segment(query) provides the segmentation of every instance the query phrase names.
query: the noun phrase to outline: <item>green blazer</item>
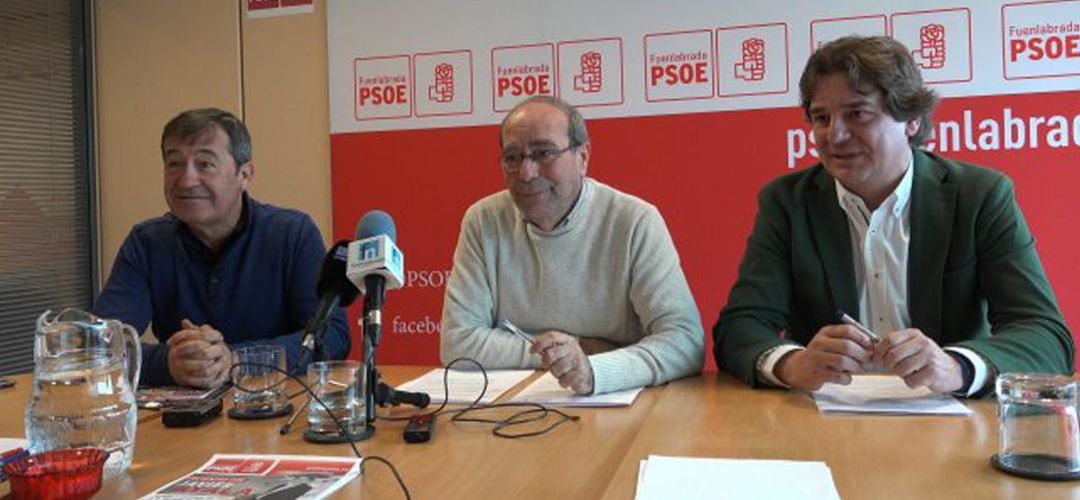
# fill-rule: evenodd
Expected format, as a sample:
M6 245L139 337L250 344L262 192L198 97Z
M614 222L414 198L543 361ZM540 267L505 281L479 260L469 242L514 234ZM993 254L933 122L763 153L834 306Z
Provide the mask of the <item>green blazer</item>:
M997 373L1028 371L1073 374L1074 345L1035 249L1035 242L1015 201L1011 180L995 170L949 160L915 149L911 209L911 233L908 267L908 307L912 324L941 345L963 346L981 355ZM834 180L820 164L773 180L759 192L757 218L727 304L714 327L714 354L719 367L757 386L756 360L768 349L788 342L805 346L821 327L835 323L838 308L856 315L859 310L847 217L838 203Z

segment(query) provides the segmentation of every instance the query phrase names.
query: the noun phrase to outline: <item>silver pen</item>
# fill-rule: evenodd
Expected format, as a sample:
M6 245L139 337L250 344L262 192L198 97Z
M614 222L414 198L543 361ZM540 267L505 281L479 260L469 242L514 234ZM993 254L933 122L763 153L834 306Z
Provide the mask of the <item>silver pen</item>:
M879 336L869 329L854 319L842 310L838 310L838 319L843 323L851 326L868 337L872 343L876 343L881 340Z
M514 324L508 319L502 319L500 322L500 326L505 329L521 338L530 344L534 344L534 339Z

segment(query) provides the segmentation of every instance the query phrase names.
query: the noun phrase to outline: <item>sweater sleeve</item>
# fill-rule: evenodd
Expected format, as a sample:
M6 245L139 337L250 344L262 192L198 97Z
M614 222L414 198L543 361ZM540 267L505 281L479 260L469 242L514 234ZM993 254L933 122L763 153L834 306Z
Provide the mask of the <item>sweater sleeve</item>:
M540 357L529 353L529 345L522 339L507 332L496 329L495 308L496 285L494 255L487 255L484 231L497 231L497 224L483 225L481 210L474 206L465 215L454 255L452 271L447 283L444 300L440 341L441 360L445 365L458 358L472 358L488 369L535 369L540 367Z
M146 330L152 315L149 260L147 255L148 249L140 243L137 232L133 230L127 237L120 248L105 286L93 307L93 313L99 317L118 320L133 327L140 334ZM140 373L140 384L146 386L159 386L176 384L168 370L167 349L163 344L153 344L143 343Z
M664 221L656 209L651 206L631 233L631 273L629 299L646 335L635 344L589 357L594 373L594 393L603 393L661 383L700 372L704 362L704 337L699 313L681 267L678 254ZM622 290L612 290L614 294L623 294Z
M234 347L244 345L269 343L286 347L289 372L295 375L304 374L309 357L302 347L305 326L316 313L320 300L315 291L325 249L319 230L309 216L304 215L297 231L290 254L290 260L287 264L287 280L282 284L290 305L288 323L293 329L271 332L271 338L233 344ZM328 320L323 338L326 354L330 360L345 359L351 346L345 308L337 307Z

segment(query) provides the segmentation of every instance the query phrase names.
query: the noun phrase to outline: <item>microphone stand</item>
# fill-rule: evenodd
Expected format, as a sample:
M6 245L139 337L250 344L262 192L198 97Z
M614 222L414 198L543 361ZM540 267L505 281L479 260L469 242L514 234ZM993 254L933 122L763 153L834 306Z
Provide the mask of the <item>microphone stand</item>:
M366 292L364 302L364 315L362 319L362 330L364 353L364 368L366 373L365 398L365 416L367 423L363 439L375 432L374 422L376 418L375 407L397 406L402 403L395 396L395 392L392 387L382 382L380 373L376 367L376 350L381 338L382 328L381 316L383 303L385 296L385 281L380 278L369 277L365 282Z
M385 296L385 281L370 276L364 279L366 291L364 299L362 325L362 331L364 354L364 368L366 372L365 397L365 417L367 425L364 433L369 436L374 433L375 409L377 402L376 389L381 382L379 373L376 367L375 352L381 338L381 311Z
M327 357L325 350L325 333L329 324L324 324L314 332L314 344L310 354L311 358L310 363L325 361ZM293 425L298 418L300 414L308 409L313 400L310 394L307 394L301 406L295 409L290 416L286 423L279 428L279 435L287 435L291 430ZM340 297L335 297L333 301L332 308L336 308L340 301ZM298 373L302 370L306 370L306 366L301 366L295 368ZM303 363L307 356L302 355L298 362Z

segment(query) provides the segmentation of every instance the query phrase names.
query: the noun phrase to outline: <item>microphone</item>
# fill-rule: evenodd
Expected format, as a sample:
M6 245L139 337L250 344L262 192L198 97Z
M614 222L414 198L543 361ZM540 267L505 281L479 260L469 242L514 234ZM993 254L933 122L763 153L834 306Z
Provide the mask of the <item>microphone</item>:
M347 277L345 272L348 261L348 249L350 244L349 240L341 240L334 244L324 257L316 286L316 293L319 297L319 304L316 312L305 327L302 343L306 354L313 354L316 361L324 361L326 357L322 339L326 324L337 307L345 307L354 302L358 295L359 291Z
M365 363L368 376L365 414L369 425L375 420L374 408L377 404L381 406L404 403L423 408L431 402L428 394L397 391L379 380L378 372L375 368L375 350L380 340L382 323L381 319L386 290L400 288L404 282L404 256L395 244L396 228L390 215L380 210L374 210L365 214L358 223L356 239L348 248L347 276L350 282L365 294L363 308L363 330Z
M364 215L357 224L356 241L349 244L348 255L347 275L350 281L363 293L367 294L368 278L381 277L384 284L384 290L401 288L404 283L404 256L395 244L396 230L393 220L389 214L380 210L373 210Z
M427 407L430 403L430 397L427 393L402 391L394 389L384 383L379 383L376 389L376 403L380 406L384 407L388 405L397 406L401 404L407 404L421 408Z
M377 346L381 335L381 318L386 289L400 288L404 282L404 256L395 244L396 230L393 220L385 211L373 210L364 215L359 221L356 236L357 240L349 244L346 275L351 283L365 295L363 311L364 335L370 338L373 345Z

